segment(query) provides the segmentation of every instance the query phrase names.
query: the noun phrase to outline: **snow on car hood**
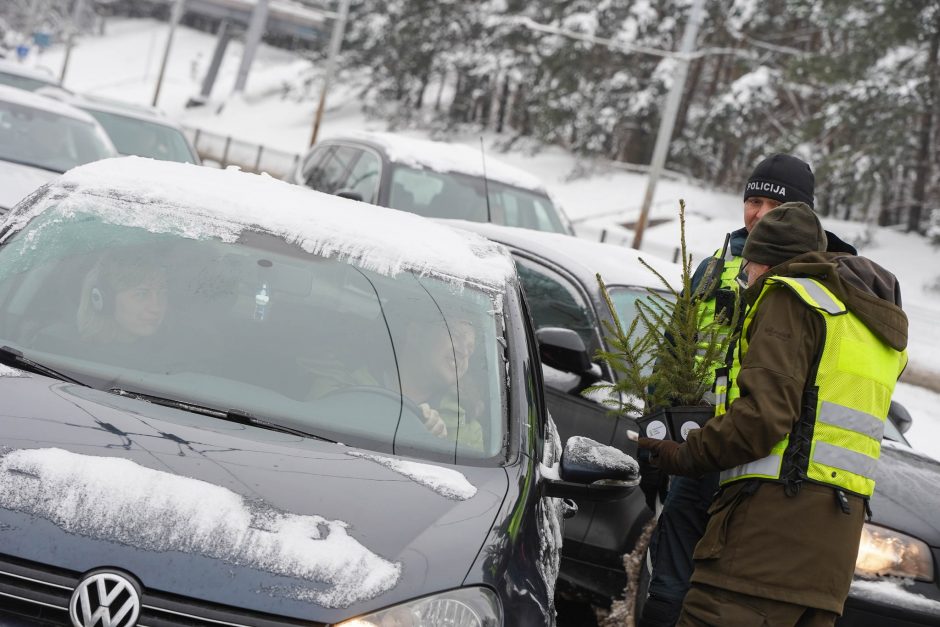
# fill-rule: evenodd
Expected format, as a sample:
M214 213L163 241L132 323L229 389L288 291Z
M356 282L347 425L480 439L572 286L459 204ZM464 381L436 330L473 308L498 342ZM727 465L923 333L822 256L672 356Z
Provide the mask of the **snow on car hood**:
M440 172L455 172L478 177L485 176L490 179L525 189L537 191L545 191L542 182L532 174L486 155L484 172L484 154L479 150L466 146L456 144L423 140L387 133L351 133L351 137L357 137L377 143L381 145L390 161L418 168L425 168Z
M466 500L472 497L478 490L466 478L463 474L458 471L434 465L408 461L355 451L349 451L349 455L370 460L411 479L422 485L443 496L455 500Z
M188 552L324 585L323 589L296 588L290 593L328 607L344 607L375 597L396 585L402 567L376 555L348 534L346 522L280 512L262 503L250 503L231 490L202 481L144 467L126 459L78 454L56 448L11 451L0 456L0 507L47 519L68 532L93 537L102 537L146 550ZM170 534L154 520L174 521Z
M6 555L77 573L107 565L130 572L148 589L201 601L329 624L435 592L461 587L494 523L508 489L507 472L500 466L454 466L378 454L334 443L237 424L33 375L0 379L0 542ZM407 474L367 459L366 455L401 461ZM451 497L429 487L450 488Z
M0 217L6 211L13 208L17 203L39 187L57 176L55 172L39 168L32 167L7 161L0 160Z
M109 222L197 239L216 238L232 243L246 229L260 230L277 235L313 254L341 259L363 268L391 276L407 271L501 291L506 281L515 274L513 263L501 246L474 234L440 225L416 215L331 196L261 175L134 157L101 160L69 171L53 184L47 199L17 211L12 218L15 230L51 204L64 213L76 211L92 213Z
M864 599L885 605L927 613L932 616L940 617L940 602L930 599L907 588L912 582L904 580L885 580L871 581L855 579L851 585L850 592L851 597Z

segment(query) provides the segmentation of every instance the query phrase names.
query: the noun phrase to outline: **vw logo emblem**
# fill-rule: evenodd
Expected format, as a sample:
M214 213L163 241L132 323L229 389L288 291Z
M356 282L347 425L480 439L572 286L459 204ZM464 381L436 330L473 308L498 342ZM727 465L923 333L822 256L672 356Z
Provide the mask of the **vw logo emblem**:
M136 586L126 577L113 571L96 571L83 578L72 593L69 605L69 614L73 627L132 627L136 625L140 610L140 598Z

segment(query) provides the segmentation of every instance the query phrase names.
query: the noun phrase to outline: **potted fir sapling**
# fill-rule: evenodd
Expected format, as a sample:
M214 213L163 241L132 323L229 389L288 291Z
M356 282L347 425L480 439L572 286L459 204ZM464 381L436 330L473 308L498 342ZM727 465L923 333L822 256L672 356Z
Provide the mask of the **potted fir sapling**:
M647 288L647 297L636 300L636 315L625 328L619 317L600 274L597 279L614 323L605 322L609 351L598 351L598 357L608 363L616 374L616 382L597 384L593 389L607 392L608 403L618 413L633 417L647 437L674 439L681 442L688 430L702 425L712 414L711 394L715 369L723 365L733 336L727 329L736 327L738 307L730 307L711 317L699 303L715 287L720 273L708 271L701 284L692 289L692 260L686 248L685 217L685 202L680 200L679 212L682 272L680 285L677 289L658 271L641 258L640 262L655 275L662 288Z

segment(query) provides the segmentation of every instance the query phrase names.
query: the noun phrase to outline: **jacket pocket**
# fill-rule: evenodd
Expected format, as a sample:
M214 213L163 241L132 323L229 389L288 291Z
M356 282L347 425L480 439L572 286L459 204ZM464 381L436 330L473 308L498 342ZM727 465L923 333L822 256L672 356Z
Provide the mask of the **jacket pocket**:
M693 559L715 559L720 557L727 544L728 529L733 518L740 508L744 507L749 497L753 494L757 487L756 482L748 482L741 485L722 490L708 509L709 519L703 536L694 549Z

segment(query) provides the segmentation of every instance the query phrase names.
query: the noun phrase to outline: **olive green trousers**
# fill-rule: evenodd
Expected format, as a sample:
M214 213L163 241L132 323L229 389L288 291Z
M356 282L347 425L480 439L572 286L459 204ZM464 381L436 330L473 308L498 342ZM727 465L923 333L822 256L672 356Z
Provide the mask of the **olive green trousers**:
M682 611L676 627L832 627L838 615L833 612L747 595L705 585L693 583L685 598Z

